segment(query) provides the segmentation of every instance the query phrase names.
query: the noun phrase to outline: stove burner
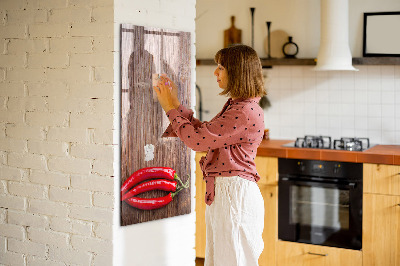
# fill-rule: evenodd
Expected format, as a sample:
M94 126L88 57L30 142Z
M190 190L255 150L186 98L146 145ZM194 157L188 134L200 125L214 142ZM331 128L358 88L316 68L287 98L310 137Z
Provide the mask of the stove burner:
M334 143L333 148L336 149L354 151L362 151L369 148L370 146L369 139L367 138L342 138L339 140L334 140Z
M295 143L294 145L295 147L314 148L318 148L329 149L331 146L331 137L325 136L315 136L307 135L303 138L297 138Z
M314 136L310 135L306 135L305 137L298 137L295 142L293 142L283 145L287 147L308 148L326 149L330 149L350 151L363 151L371 147L370 143L368 138L355 138L343 137L339 139L333 141L333 144L331 141L331 137L327 136L322 136L318 135Z

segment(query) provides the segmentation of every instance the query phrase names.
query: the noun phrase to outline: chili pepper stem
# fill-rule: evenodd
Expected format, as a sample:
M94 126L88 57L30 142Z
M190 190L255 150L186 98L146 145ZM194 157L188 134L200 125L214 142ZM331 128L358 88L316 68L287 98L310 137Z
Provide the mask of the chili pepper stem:
M174 179L176 179L183 187L184 185L182 181L176 173L174 175Z
M171 196L173 199L175 195L176 196L183 188L184 187L179 187L176 192L171 192Z
M184 186L186 188L190 187L189 186L190 175L187 175L187 180Z

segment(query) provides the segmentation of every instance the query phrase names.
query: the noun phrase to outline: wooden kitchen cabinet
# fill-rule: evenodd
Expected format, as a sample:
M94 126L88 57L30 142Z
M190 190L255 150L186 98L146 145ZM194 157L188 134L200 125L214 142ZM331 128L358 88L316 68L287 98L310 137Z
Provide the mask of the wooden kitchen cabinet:
M373 164L368 164L364 163L363 166L363 193L373 193L389 195L400 195L400 166L395 165Z
M264 207L265 211L264 220L264 228L262 237L264 242L264 249L259 259L259 266L267 266L276 265L276 254L277 232L277 219L278 191L278 187L276 186L259 185L264 201Z
M400 266L400 196L373 194L365 193L363 197L364 210L363 215L363 266L383 265L394 266Z
M363 265L368 266L383 265L400 266L400 166L393 165L373 164L364 164L363 169L364 182L363 187L364 192L363 197Z
M255 160L257 170L261 177L260 181L258 183L259 186L264 199L265 214L264 219L264 229L263 233L264 249L259 259L259 266L276 265L276 258L277 226L277 209L278 199L277 195L278 191L277 185L278 175L278 162L277 158L257 156ZM195 157L196 165L196 257L205 258L206 231L205 222L205 204L204 200L205 190L205 183L202 179L202 172L199 165L199 159L207 153L202 152L198 152Z
M197 152L195 158L196 163L196 167L195 171L196 177L195 183L196 187L196 193L195 197L196 203L196 226L195 241L196 257L201 258L205 258L206 233L205 218L205 211L206 205L204 201L204 197L206 189L205 183L203 180L203 174L199 164L201 157L207 154L204 152Z
M259 181L258 182L259 185L277 185L278 183L278 158L260 156L256 156L255 161L257 171L261 177Z
M362 253L361 251L346 249L330 247L315 245L291 242L283 241L279 240L277 243L277 266L351 266L362 266Z

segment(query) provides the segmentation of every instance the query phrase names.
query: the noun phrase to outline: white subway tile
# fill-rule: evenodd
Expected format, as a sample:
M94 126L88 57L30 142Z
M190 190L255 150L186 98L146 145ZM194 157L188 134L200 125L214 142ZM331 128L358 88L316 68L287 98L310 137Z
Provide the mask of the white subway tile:
M342 90L341 92L340 88L330 88L329 91L328 95L329 99L329 103L340 103L342 98Z
M363 116L362 117L356 116L355 119L355 126L356 132L366 132L366 131L368 128L368 118Z
M381 94L382 94L381 91L368 91L367 94L368 100L368 104L372 105L376 105L381 104L381 97L382 99Z
M348 129L346 130L350 129L354 131L355 125L355 120L354 116L348 116L350 117L344 116L341 118L341 126L342 130Z
M382 115L382 106L378 104L369 104L368 107L367 114L369 118L380 118Z
M368 130L368 132L367 133L370 140L370 143L378 143L378 144L382 143L382 134L381 130Z
M389 104L394 104L395 102L395 91L382 91L382 95L380 96L382 96L381 101L382 105Z
M329 96L329 90L325 89L317 88L316 93L316 100L317 104L320 103L328 103L330 101Z
M382 104L382 117L391 117L391 118L395 116L395 106L393 105L388 104L384 104L383 106Z
M329 117L330 116L322 115L317 115L316 120L316 124L318 129L327 128L329 128L329 122L330 124Z
M380 133L382 125L382 121L380 117L368 117L368 131L379 131Z
M325 103L323 103L317 102L316 106L317 116L324 115L328 115L330 114L329 109L330 111L329 107L330 106Z
M340 108L340 113L344 118L349 117L349 116L354 117L355 113L355 105L350 103L341 103L338 108Z
M382 132L389 131L395 131L396 127L395 125L395 121L394 117L383 117L382 120Z

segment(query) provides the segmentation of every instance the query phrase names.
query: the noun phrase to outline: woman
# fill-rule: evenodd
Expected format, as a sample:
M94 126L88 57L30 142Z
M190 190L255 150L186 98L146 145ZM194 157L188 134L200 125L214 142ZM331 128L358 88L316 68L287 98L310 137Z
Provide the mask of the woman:
M235 45L218 51L215 56L215 61L218 65L214 73L219 86L223 90L220 94L230 96L221 111L209 122L202 122L193 117L193 112L180 105L177 95L177 86L165 76L161 76L157 86L153 87L160 103L171 123L162 137L172 137L177 136L190 148L196 151L208 151L206 156L201 158L200 165L206 185L206 252L205 265L232 266L258 265L258 259L263 249L262 233L264 225L264 205L262 196L256 182L260 179L254 161L258 147L263 138L264 128L264 118L263 111L258 104L260 97L266 94L263 82L262 70L259 58L253 49L244 45Z

